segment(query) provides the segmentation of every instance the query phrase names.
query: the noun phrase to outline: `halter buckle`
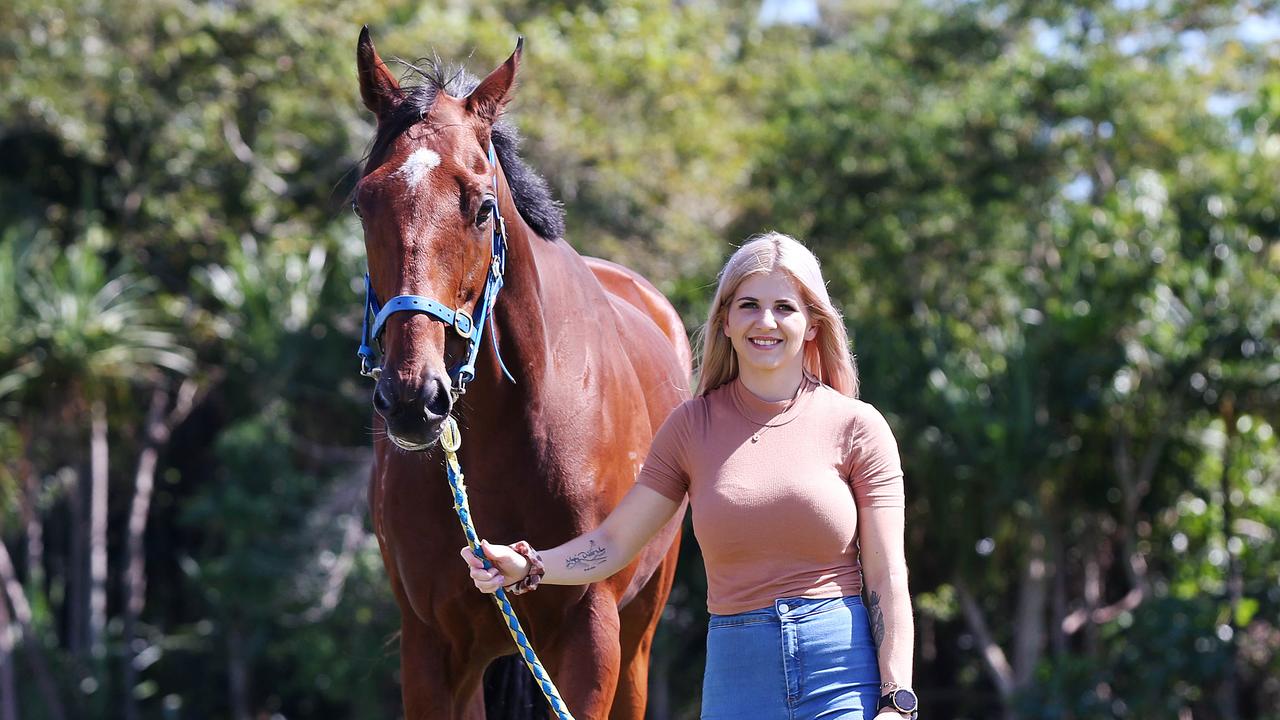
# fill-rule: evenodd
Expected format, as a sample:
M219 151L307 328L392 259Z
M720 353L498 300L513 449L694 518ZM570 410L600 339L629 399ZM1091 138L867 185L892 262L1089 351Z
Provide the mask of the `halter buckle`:
M470 315L460 309L454 311L453 325L456 332L465 339L470 339L474 328L474 322Z

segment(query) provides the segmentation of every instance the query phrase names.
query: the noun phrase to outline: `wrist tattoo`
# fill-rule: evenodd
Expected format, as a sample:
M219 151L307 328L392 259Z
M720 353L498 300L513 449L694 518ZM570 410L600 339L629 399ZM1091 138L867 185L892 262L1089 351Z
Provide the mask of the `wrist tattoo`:
M867 606L872 634L875 645L878 649L881 646L885 635L885 629L883 611L880 605L880 597L876 591L870 591L868 599Z
M589 540L589 548L566 559L566 569L579 569L583 572L588 572L601 566L607 559L607 551L605 547L597 544L594 540Z

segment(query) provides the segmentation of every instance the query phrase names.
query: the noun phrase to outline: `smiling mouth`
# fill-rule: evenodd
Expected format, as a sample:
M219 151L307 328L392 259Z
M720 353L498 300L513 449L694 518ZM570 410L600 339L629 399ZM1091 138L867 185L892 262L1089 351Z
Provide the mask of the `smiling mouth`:
M775 338L750 338L748 343L760 348L771 348L781 344L783 340Z

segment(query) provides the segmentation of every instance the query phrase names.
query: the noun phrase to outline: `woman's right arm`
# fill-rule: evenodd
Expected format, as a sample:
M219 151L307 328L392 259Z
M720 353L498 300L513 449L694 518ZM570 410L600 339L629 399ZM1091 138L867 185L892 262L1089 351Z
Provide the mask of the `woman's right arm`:
M566 585L586 584L606 579L629 564L651 538L669 521L682 504L646 486L636 484L599 527L554 548L539 551L545 568L543 583ZM529 573L529 562L508 545L497 545L482 541L482 549L494 567L487 570L469 547L464 547L461 554L471 568L471 577L479 590L491 593L504 586L520 581Z

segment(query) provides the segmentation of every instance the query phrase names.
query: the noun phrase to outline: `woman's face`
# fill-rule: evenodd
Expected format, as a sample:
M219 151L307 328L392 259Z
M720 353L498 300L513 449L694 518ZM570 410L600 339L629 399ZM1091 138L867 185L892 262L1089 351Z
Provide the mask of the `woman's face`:
M809 313L796 286L785 273L776 270L766 274L751 275L739 285L729 306L723 330L733 346L741 370L767 373L779 370L796 369L802 366L804 343L816 336L817 328L811 324Z

